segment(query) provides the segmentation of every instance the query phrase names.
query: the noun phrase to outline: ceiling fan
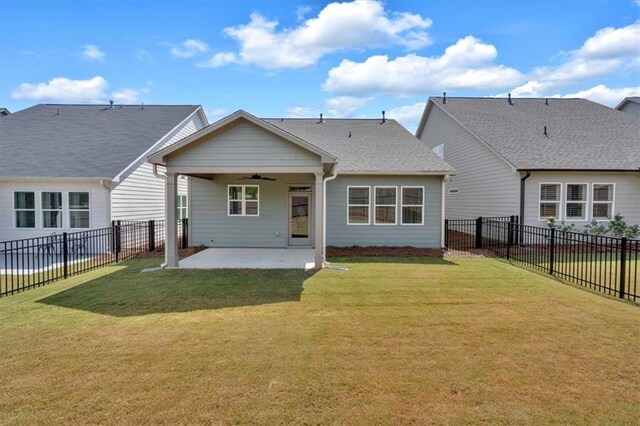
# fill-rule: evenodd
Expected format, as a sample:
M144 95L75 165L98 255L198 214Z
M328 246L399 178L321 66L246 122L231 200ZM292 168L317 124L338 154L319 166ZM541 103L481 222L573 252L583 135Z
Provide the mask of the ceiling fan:
M261 180L273 181L277 180L269 177L263 176L259 174L254 174L250 176L245 176L238 179L241 180Z

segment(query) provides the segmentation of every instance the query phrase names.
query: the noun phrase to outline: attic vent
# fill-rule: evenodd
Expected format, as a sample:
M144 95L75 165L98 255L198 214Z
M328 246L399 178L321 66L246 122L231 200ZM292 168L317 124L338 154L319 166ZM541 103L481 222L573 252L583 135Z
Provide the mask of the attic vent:
M114 108L114 102L113 100L109 100L110 106L112 108Z
M380 124L384 124L386 121L385 112L383 109L382 114L382 120Z
M544 126L544 135L548 137L547 126Z
M443 92L443 98L442 103L445 104L446 104L447 99L446 98L446 92Z
M324 123L323 116L322 112L321 114L320 112L320 118L318 122L317 123L319 124Z
M548 98L546 98L545 101L545 105L549 106Z
M508 96L508 101L509 105L513 105L512 99L511 97L511 93L509 93Z

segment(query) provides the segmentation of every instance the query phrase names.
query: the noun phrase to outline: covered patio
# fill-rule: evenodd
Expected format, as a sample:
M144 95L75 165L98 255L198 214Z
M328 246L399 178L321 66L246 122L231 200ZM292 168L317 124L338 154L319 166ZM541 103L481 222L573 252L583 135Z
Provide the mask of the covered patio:
M307 270L315 268L315 249L301 248L282 249L278 248L209 248L204 250L179 261L178 269L302 269Z

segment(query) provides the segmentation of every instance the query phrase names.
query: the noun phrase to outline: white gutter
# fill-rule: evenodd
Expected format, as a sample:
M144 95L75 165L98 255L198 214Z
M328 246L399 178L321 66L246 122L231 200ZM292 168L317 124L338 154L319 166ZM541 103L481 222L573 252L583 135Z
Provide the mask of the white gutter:
M326 227L326 210L326 201L327 197L326 192L326 182L336 179L338 174L337 171L338 162L335 162L333 169L333 174L330 176L323 179L323 240L322 255L323 263L322 267L331 268L332 266L326 260L326 234L327 236ZM334 267L332 268L337 269L346 270L346 268L340 267Z

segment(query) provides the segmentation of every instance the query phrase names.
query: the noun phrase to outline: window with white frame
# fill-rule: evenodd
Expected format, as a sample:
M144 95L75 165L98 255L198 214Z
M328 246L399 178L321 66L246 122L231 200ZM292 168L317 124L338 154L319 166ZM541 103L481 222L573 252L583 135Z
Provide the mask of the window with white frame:
M561 183L540 183L539 204L539 220L546 220L552 218L559 220L560 218L561 190Z
M89 192L68 192L68 199L69 221L69 228L78 228L83 229L90 228L90 201Z
M62 198L62 192L41 192L41 199L42 221L42 228L62 228L63 211Z
M593 183L592 200L592 218L596 220L610 220L613 218L614 188L614 184L597 184Z
M353 186L348 188L348 214L347 223L351 225L368 225L370 222L370 187L366 186Z
M402 224L417 225L423 225L424 187L416 187L402 186L402 196L401 200L402 204L401 209Z
M36 228L36 215L35 192L18 191L14 193L15 224L16 228Z
M178 195L177 200L177 205L178 219L183 219L187 218L187 196L185 195Z
M444 143L433 148L433 151L438 157L443 158L444 158Z
M397 187L376 186L375 189L375 196L374 194L375 202L375 219L374 223L378 225L392 225L396 224Z
M228 185L228 216L259 216L259 185Z
M575 184L567 183L566 186L565 219L570 221L587 220L587 202L588 184L584 183Z

